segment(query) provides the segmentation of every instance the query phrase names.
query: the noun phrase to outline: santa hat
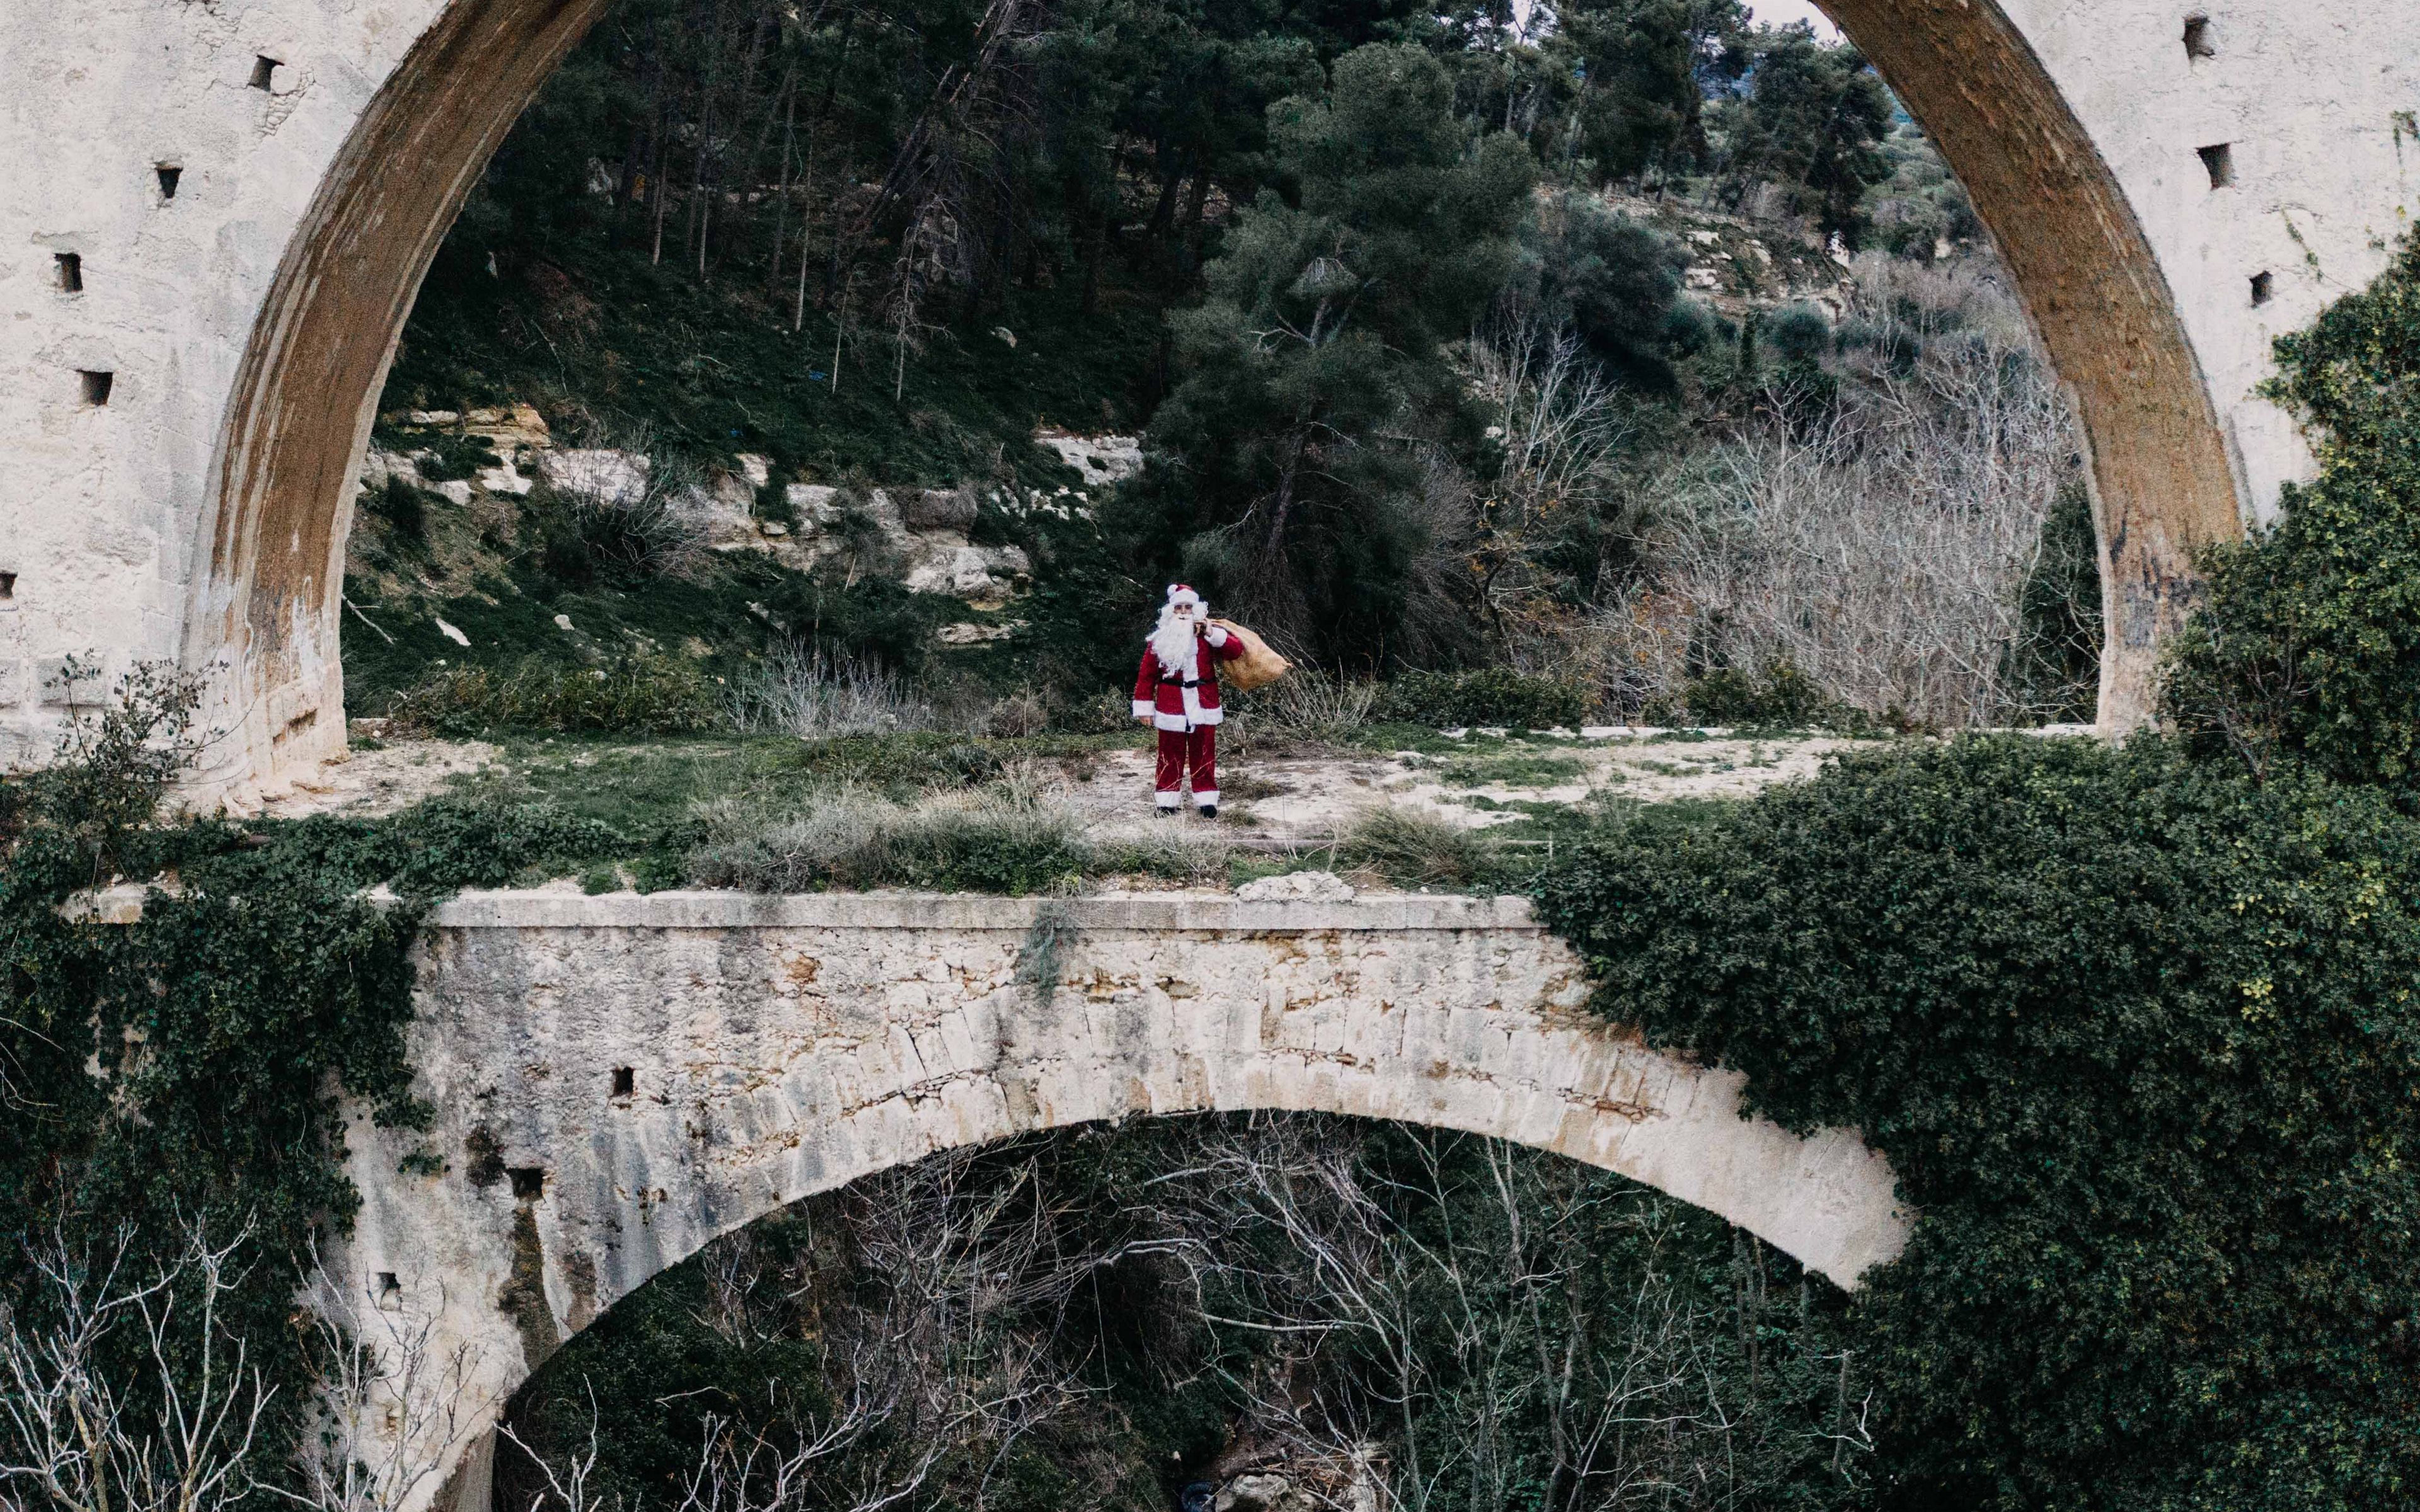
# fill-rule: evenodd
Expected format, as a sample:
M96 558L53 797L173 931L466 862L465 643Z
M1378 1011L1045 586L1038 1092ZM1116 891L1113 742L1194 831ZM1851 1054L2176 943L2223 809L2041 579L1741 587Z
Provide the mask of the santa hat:
M1169 608L1185 607L1200 608L1202 602L1200 596L1190 586L1180 583L1171 584L1167 591L1167 603Z

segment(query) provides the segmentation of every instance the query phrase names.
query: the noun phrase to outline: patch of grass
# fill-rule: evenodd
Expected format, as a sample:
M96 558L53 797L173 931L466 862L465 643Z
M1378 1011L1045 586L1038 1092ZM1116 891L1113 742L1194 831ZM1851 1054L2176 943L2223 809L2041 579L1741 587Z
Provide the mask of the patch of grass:
M1142 873L1195 882L1226 873L1224 847L1216 841L1179 834L1095 844L1066 808L1019 794L1004 785L970 794L941 795L922 804L902 804L857 787L833 789L787 810L771 811L742 800L728 800L706 810L707 839L688 856L688 873L698 885L782 893L888 887L1010 894L1074 891L1088 875Z
M834 317L810 307L803 331L792 332L787 303L747 277L700 284L684 267L652 263L644 245L615 246L594 235L549 238L543 254L504 245L496 274L487 261L495 240L456 235L442 248L411 314L380 408L459 408L524 400L559 420L580 411L646 418L669 445L703 456L752 450L830 481L857 473L895 484L948 486L1005 465L1030 485L1074 484L1074 474L1030 440L1039 422L1132 428L1139 424L1156 378L1162 314L1157 301L1123 286L1125 273L1114 259L1097 309L1084 313L1078 286L1002 289L999 306L939 332L906 363L904 393L893 398L888 346L852 310L837 381L807 378L832 365ZM1014 348L986 333L996 324L1016 332Z
M1392 808L1378 808L1366 811L1340 841L1336 853L1348 864L1366 866L1401 887L1458 890L1501 884L1504 872L1500 849L1485 832L1464 829L1444 820Z
M1548 787L1585 781L1589 773L1586 764L1575 758L1542 755L1517 755L1483 760L1467 760L1447 764L1440 778L1449 786L1474 787L1490 785Z

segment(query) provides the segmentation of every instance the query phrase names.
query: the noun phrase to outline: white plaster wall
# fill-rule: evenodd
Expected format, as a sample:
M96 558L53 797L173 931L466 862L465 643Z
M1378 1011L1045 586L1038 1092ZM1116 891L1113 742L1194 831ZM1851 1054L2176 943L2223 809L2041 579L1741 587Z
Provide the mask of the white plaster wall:
M543 1353L706 1241L809 1195L940 1149L1082 1121L1207 1109L1284 1108L1389 1118L1497 1135L1621 1172L1733 1220L1845 1285L1902 1248L1907 1227L1887 1164L1844 1129L1803 1138L1739 1115L1738 1078L1661 1056L1587 1012L1580 964L1516 899L1394 898L1335 903L1240 902L1222 895L1157 895L1074 901L1048 1001L1016 977L1039 903L980 897L470 894L444 906L427 936L411 1059L437 1122L424 1136L351 1123L349 1170L365 1198L352 1241L327 1262L345 1295L377 1294L381 1273L397 1278L396 1310L437 1319L441 1339L470 1350L473 1382L451 1444L423 1446L450 1469ZM544 1171L542 1195L517 1197L510 1180L473 1180L474 1129L494 1139L504 1166ZM517 1266L544 1279L544 1318L503 1308ZM442 1175L406 1175L400 1162L423 1145L447 1164ZM635 1096L610 1097L617 1067L634 1072Z
M113 675L136 658L183 660L191 589L209 545L199 537L231 383L278 263L339 147L381 82L445 0L101 0L77 5L0 2L0 571L17 574L13 597L0 604L0 764L47 754L58 711L42 707L39 680L64 656L98 653ZM85 407L76 372L89 367L116 375L106 408ZM68 296L55 287L54 253L81 254L85 292ZM248 87L256 55L284 60L270 93ZM163 162L183 168L176 198L163 201L154 168ZM241 711L220 709L212 722L233 729Z
M2242 501L2256 522L2274 518L2283 484L2310 476L2311 455L2287 415L2254 392L2270 374L2273 339L2308 325L2326 303L2370 282L2384 267L2420 204L2420 0L2001 0L2118 177L2161 264L2233 451ZM2231 144L2236 182L2214 191L2196 149ZM2182 38L2188 14L2207 15L2216 55L2189 60ZM2249 281L2262 270L2274 274L2274 299L2255 309Z

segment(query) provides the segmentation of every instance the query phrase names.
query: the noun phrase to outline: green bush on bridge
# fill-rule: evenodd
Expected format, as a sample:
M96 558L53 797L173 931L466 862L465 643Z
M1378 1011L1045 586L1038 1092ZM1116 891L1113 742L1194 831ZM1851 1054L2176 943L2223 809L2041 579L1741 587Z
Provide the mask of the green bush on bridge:
M1655 826L1588 849L1544 886L1544 911L1602 974L1601 1009L1650 1039L1745 1072L1750 1105L1794 1129L1853 1124L1889 1158L1920 1218L1904 1257L1869 1275L1855 1316L1878 1396L1884 1504L1984 1507L2304 1507L2398 1504L2420 1480L2420 1379L2411 1363L2420 1340L2420 827L2382 794L2299 777L2265 785L2154 740L2125 751L2001 737L1862 755L1695 829Z
M2331 305L2315 327L2277 343L2280 373L2268 391L2319 433L2320 471L2313 484L2288 486L2282 517L2272 529L2209 554L2208 609L2194 619L2174 654L2166 694L2171 714L2202 749L2227 753L2264 772L2283 762L2307 763L2340 779L2420 787L2420 240L2412 240L2377 283Z

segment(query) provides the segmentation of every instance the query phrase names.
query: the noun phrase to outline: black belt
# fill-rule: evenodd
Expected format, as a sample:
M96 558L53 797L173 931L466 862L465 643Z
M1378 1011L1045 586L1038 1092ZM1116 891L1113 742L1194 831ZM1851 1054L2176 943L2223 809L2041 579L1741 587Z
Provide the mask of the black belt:
M1158 686L1178 686L1186 687L1198 687L1203 685L1199 678L1187 679L1161 675L1156 680Z

